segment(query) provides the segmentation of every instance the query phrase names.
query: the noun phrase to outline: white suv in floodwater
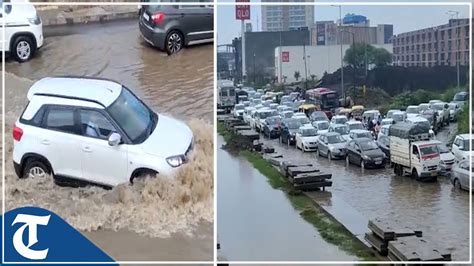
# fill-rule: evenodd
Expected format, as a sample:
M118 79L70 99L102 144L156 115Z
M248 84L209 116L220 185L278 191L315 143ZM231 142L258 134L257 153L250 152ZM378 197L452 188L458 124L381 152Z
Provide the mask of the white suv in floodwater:
M20 62L24 62L30 60L36 52L43 44L43 34L42 23L33 4L28 3L28 1L15 0L13 1L3 1L4 5L0 7L0 25L5 25L5 41L0 42L0 51L2 51L5 46L5 52ZM8 4L5 2L10 2L13 4Z
M158 173L172 177L175 169L186 162L193 147L193 133L187 125L169 117L155 113L129 90L125 86L110 80L80 77L55 77L38 80L30 89L27 95L29 103L15 124L13 131L14 146L13 159L16 173L19 178L52 175L56 183L77 186L92 184L109 187L133 180L137 176Z

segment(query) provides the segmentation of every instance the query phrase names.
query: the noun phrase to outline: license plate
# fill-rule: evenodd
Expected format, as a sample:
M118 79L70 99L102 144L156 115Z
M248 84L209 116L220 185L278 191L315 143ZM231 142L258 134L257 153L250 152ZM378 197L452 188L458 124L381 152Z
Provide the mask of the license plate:
M144 12L143 14L143 18L147 21L149 20L149 15L148 14Z
M375 164L377 165L379 165L383 162L379 161L376 161Z

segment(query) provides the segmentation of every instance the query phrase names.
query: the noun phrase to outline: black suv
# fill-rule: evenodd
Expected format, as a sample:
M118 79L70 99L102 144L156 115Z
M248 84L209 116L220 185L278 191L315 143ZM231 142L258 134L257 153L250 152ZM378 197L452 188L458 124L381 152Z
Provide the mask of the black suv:
M142 5L140 9L139 26L142 37L150 44L161 50L165 51L170 55L179 52L184 46L189 45L209 42L213 42L213 8L209 5Z

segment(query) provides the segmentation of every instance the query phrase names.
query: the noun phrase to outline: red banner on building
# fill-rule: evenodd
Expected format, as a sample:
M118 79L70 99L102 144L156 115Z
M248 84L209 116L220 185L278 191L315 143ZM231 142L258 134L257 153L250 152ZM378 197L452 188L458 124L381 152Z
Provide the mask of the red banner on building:
M284 51L281 56L282 58L282 62L289 62L289 53L288 51Z
M250 20L250 5L236 5L236 19L239 20ZM250 2L250 0L236 0L236 2Z

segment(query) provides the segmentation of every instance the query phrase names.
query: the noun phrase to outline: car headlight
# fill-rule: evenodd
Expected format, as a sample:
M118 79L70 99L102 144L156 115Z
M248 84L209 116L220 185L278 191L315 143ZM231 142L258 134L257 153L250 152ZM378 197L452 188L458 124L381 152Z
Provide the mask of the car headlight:
M361 157L365 160L370 160L371 158L366 155L364 155Z
M185 162L185 156L183 155L175 155L177 156L173 156L166 158L166 160L169 165L173 167L177 167L181 165Z
M28 18L28 20L31 24L38 25L41 23L41 20L39 16L37 15L33 18Z

